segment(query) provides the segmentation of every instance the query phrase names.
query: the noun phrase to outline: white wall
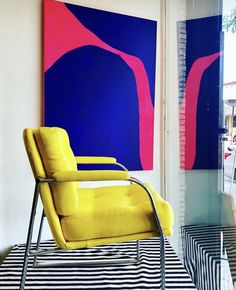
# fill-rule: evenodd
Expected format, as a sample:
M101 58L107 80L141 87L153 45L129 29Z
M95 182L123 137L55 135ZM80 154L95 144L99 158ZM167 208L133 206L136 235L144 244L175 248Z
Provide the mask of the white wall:
M184 212L184 200L185 184L181 183L181 176L179 170L180 159L179 154L179 111L178 80L178 59L177 36L177 21L184 20L186 19L186 9L185 0L178 0L174 1L168 0L166 3L166 190L168 199L171 201L175 214L174 234L170 239L176 251L179 252L180 245L179 241L180 233L179 234L180 229L179 225L183 224Z
M40 125L41 98L42 94L41 85L42 81L41 76L41 65L42 61L41 52L42 43L41 38L42 33L41 29L42 25L41 20L41 0L8 0L0 2L0 96L1 100L0 111L1 124L0 157L1 162L0 173L0 253L4 253L7 248L16 243L20 243L25 242L34 184L31 172L25 152L22 137L22 132L25 127L32 127ZM96 8L155 20L159 20L160 16L160 1L152 0L128 0L124 1L110 0L74 0L68 2ZM155 167L154 171L142 172L135 172L134 175L153 184L155 188L159 191L160 187L160 177L159 150L160 130L159 126L160 106L159 102L160 92L160 78L161 74L160 67L161 60L157 58L157 83L155 131ZM49 232L47 230L44 237L50 237ZM160 43L158 38L158 51L160 48Z
M1 202L0 207L0 250L4 249L15 243L24 241L26 230L26 223L29 216L29 208L31 200L32 188L32 176L27 161L22 140L22 131L24 127L37 126L39 123L39 119L41 88L41 77L40 66L41 62L40 53L40 1L17 1L12 0L8 1L1 1L0 6L0 93L1 103L0 107L1 129L0 153L1 165L0 188L0 198Z

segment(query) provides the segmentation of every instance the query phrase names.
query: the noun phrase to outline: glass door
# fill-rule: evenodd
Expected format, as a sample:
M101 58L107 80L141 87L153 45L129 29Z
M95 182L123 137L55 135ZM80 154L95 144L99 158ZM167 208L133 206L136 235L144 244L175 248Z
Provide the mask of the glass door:
M236 19L236 0L225 0L223 3L223 19L224 41L224 83L223 90L224 112L224 122L226 130L225 138L224 136L223 141L223 145L224 171L224 192L232 196L232 198L236 200L236 155L236 87Z

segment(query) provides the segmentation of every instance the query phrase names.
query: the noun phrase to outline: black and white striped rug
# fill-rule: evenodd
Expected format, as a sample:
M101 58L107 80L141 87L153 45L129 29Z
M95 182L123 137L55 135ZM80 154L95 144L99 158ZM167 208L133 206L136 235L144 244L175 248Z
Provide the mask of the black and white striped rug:
M86 267L58 267L36 268L31 267L32 259L30 262L27 277L25 289L48 289L52 290L69 289L153 289L159 289L160 285L159 264L159 238L142 240L140 246L140 263L125 266L119 265L112 266ZM130 242L128 243L116 244L68 252L62 251L55 254L49 254L38 261L67 260L77 260L82 257L87 259L94 258L94 255L101 258L108 255L107 253L114 251L119 254L134 256L136 251L136 242ZM0 289L5 290L18 289L19 287L22 264L23 263L24 245L15 245L0 267ZM189 276L168 241L166 243L166 289L196 289ZM42 247L54 246L51 241L42 243Z
M228 274L223 272L222 261L228 262L232 284L236 284L236 226L202 225L188 225L182 227L183 249L184 259L184 264L188 272L195 284L198 290L207 290L230 289L228 288L222 288L222 281L224 276Z

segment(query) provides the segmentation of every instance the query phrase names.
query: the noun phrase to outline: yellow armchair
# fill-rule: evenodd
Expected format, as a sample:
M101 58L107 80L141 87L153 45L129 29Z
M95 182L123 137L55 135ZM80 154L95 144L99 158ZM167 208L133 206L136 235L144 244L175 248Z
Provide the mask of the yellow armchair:
M35 188L27 239L21 279L20 290L24 289L27 272L29 256L34 256L34 266L41 266L37 262L37 256L47 254L49 250L39 250L42 227L44 218L47 218L56 245L55 252L59 249L75 249L117 242L123 242L131 240L137 240L137 259L123 259L122 262L139 262L139 240L150 237L160 236L160 255L161 289L165 289L165 240L164 236L172 234L173 218L173 212L171 206L157 194L151 186L131 177L126 168L112 157L75 157L71 149L67 132L60 128L53 128L41 127L37 128L24 130L24 141L29 160L35 177ZM39 194L43 205L43 210L36 248L31 250L31 243L35 216ZM122 170L77 170L77 164L117 164ZM85 188L80 185L84 181L98 182L103 181L116 181L117 185L100 186ZM89 260L90 264L95 262ZM122 185L117 182L122 181Z

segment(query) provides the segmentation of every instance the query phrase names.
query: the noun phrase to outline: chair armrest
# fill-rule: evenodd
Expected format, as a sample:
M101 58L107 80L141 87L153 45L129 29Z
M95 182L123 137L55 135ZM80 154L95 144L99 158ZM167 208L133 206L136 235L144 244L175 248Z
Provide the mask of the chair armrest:
M120 163L117 162L116 158L112 157L108 157L92 156L77 156L75 157L77 164L112 164L117 166L121 168L126 171L128 171L128 170L125 166Z
M130 177L129 173L125 171L111 170L85 170L77 171L72 170L68 171L61 171L55 172L52 176L55 181L62 182L83 181L99 181L118 180L128 180Z
M116 162L116 158L110 157L105 157L89 156L77 156L75 157L77 164L115 164Z

